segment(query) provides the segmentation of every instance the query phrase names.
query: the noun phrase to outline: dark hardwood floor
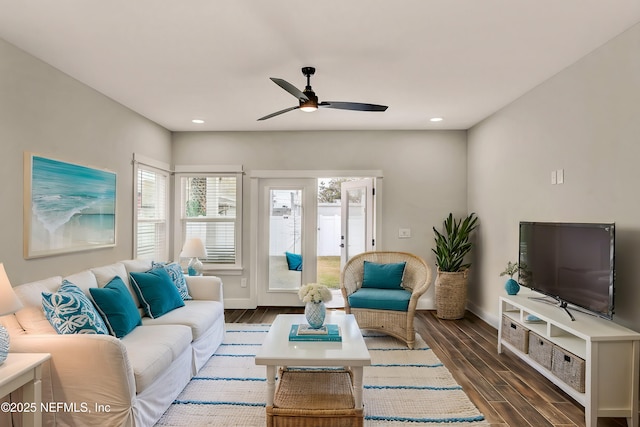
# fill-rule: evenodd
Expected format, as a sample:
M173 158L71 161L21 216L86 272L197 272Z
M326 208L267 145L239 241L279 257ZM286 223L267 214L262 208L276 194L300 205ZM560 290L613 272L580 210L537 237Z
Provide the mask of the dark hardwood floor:
M557 387L509 352L497 355L497 330L469 312L461 320L439 320L432 311L420 311L416 317L416 330L450 371L474 403L492 426L534 427L553 426L564 427L585 425L583 408L575 402ZM228 323L271 323L278 314L303 312L302 308L271 307L252 310L225 310L225 318ZM626 419L607 419L599 418L598 427L626 426Z

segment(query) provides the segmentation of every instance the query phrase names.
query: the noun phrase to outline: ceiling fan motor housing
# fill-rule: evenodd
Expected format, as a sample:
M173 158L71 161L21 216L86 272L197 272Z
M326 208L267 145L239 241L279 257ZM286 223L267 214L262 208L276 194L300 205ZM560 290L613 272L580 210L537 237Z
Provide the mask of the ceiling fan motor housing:
M302 92L307 96L308 100L305 100L307 101L300 99L299 101L301 110L302 109L306 108L309 109L317 109L318 107L318 98L315 93L314 91L310 90L309 86Z

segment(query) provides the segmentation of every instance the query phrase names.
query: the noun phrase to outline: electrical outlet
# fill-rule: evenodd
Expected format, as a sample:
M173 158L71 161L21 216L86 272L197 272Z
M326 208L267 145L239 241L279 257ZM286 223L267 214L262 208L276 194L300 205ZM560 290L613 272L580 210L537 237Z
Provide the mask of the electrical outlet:
M241 288L246 288L247 286L247 278L243 278L245 277L241 278L240 283Z

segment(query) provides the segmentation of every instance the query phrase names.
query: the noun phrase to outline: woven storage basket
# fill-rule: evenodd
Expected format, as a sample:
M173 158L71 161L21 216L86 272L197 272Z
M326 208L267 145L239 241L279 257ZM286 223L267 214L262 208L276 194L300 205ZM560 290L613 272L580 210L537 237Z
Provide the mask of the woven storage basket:
M274 398L274 405L266 407L267 427L363 427L363 409L355 409L351 371L346 370L282 370Z
M460 319L464 317L466 307L468 275L468 269L461 272L444 272L439 270L435 282L436 314L438 318L445 319Z
M583 393L585 390L585 361L581 358L557 346L553 346L552 363L552 373L564 382L579 392Z
M527 353L529 348L529 330L507 316L503 315L502 320L501 336L503 340L507 342L523 353Z
M551 370L552 362L552 356L553 344L547 340L532 332L530 332L529 336L529 340L528 353L530 358L546 368L547 370Z

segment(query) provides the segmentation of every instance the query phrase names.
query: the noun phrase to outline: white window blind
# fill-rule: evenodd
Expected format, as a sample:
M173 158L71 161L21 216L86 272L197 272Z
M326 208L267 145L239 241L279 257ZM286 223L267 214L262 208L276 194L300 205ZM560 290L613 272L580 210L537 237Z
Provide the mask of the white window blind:
M239 189L239 175L222 175L208 174L197 176L182 176L180 180L183 200L182 217L184 240L196 237L202 240L207 251L207 257L201 261L208 263L231 265L238 264L238 245L241 214L238 207Z
M168 261L168 245L167 241L168 223L168 173L153 168L138 164L136 176L137 199L136 204L136 244L134 257L140 259L147 259L159 261Z

